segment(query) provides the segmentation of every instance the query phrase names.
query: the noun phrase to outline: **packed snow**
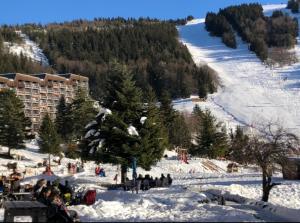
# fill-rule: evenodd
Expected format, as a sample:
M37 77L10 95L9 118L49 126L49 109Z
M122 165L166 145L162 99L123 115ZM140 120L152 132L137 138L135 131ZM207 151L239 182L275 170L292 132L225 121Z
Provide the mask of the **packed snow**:
M237 38L238 45L237 49L232 49L227 47L221 42L221 38L210 36L205 27L205 19L196 19L183 26L178 27L181 42L187 46L196 64L207 64L217 72L221 82L221 86L217 93L209 95L206 102L193 102L191 101L174 104L174 107L179 110L191 112L195 104L199 104L201 108L209 108L215 116L226 124L229 129L237 125L258 128L259 124L271 122L275 122L281 125L290 131L299 134L300 132L300 121L299 117L300 103L300 99L299 80L300 62L292 65L281 68L277 67L272 69L263 64L256 56L255 54L248 50L248 45L239 38ZM270 5L264 6L264 12L269 16L274 10L278 9L290 13L286 8L285 3L280 5ZM300 42L298 37L298 43L295 48L296 53L299 59L300 53Z
M18 34L22 37L23 41L23 43L18 43L4 42L4 45L8 48L9 52L13 54L20 55L22 52L23 56L25 56L33 60L34 61L41 63L44 66L49 66L49 62L47 58L43 52L35 42L30 40L28 36L20 31L17 31Z
M96 189L97 193L96 203L90 206L80 205L67 207L79 213L81 221L87 222L102 221L198 221L202 222L213 221L231 222L244 221L265 221L282 219L270 211L263 212L255 207L247 204L228 203L228 205L220 205L216 202L211 201L213 197L210 191L215 190L221 193L227 192L233 195L252 199L259 201L261 197L261 175L259 170L256 166L240 167L238 173L227 173L226 168L230 161L197 158L188 160L189 164L184 163L178 159L178 154L174 151L165 151L165 157L148 171L137 167L137 173L142 175L149 174L155 178L170 173L173 179L172 186L165 188L152 188L147 191L141 191L137 194L122 190L108 190L103 185L120 183L120 166L108 164L99 164L106 171L106 177L95 176L95 162L86 162L83 172L72 174L67 171L67 163L79 163L79 160L63 158L60 166L54 161L52 169L55 175L49 177L42 174L44 167L37 167L37 164L48 158L48 154L40 154L35 140L26 144L27 150L13 150L12 153L23 157L18 163L19 172L26 170L26 174L21 184L35 184L37 180L43 178L52 181L59 177L62 183L67 180L78 189ZM289 181L283 180L281 175L278 171L275 175L275 182L281 182L280 186L274 188L270 196L270 203L279 210L284 207L291 212L300 210L300 181ZM0 158L0 170L3 175L8 175L11 171L7 170L6 163L16 161ZM4 217L4 210L0 208L0 220ZM128 178L132 177L132 170L128 169ZM114 180L117 174L117 181ZM6 152L5 147L2 152Z

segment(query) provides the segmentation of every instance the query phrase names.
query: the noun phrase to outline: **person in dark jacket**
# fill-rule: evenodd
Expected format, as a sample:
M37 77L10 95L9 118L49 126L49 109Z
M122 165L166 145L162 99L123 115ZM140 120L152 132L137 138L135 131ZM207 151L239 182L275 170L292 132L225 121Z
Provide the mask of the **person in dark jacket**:
M170 175L171 174L167 174L168 184L168 186L171 186L172 184L172 180L173 180Z
M38 180L36 184L33 188L34 193L34 197L37 199L40 195L43 188L47 187L47 181L45 179L42 179Z
M75 211L71 211L67 210L67 209L59 195L59 193L55 192L54 191L51 195L51 203L49 207L48 214L48 222L54 222L69 223L76 222L78 218L77 214Z
M39 197L37 198L37 202L38 201L46 205L46 206L50 206L51 205L50 196L51 192L51 188L49 187L44 187L41 192Z

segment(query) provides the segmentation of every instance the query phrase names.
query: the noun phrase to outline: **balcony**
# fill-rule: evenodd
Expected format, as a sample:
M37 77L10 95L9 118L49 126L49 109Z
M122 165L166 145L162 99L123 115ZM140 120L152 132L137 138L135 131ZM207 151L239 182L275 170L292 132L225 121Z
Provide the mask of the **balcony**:
M52 82L48 82L48 87L51 88L53 87L53 83Z
M16 89L18 90L16 91L17 95L24 95L26 92L23 90ZM1 88L1 87L0 86L0 88Z
M60 87L59 84L55 83L53 83L53 88L59 88Z
M43 99L47 100L45 99L47 99L47 95L43 95L43 93L40 98Z
M26 83L24 84L25 88L32 88L32 87L31 83Z
M47 88L43 87L41 87L40 90L41 93L46 93L47 92Z
M18 88L25 88L25 83L21 81L19 81L18 84Z
M40 109L40 107L38 106L34 106L33 105L32 110L39 111Z
M39 85L35 84L32 84L32 89L39 89Z
M25 109L31 109L31 105L26 105L25 103Z

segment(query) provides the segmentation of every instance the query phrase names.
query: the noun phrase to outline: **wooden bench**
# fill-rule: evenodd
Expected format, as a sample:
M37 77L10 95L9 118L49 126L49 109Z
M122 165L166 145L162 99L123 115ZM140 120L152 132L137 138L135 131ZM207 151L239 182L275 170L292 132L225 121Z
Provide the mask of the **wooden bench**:
M35 201L5 201L4 204L5 213L4 214L4 222L14 222L14 217L17 216L29 216L32 218L32 222L47 222L47 206L39 202Z

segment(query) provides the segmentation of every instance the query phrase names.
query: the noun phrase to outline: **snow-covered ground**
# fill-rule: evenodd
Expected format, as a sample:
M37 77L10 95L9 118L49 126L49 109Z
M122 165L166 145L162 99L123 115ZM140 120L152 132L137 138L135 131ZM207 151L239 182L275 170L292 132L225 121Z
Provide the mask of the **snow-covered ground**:
M197 102L201 108L209 108L218 119L222 121L230 127L238 125L247 126L253 126L255 129L260 124L272 121L276 122L291 131L300 134L300 121L299 117L300 105L300 62L292 65L281 68L275 68L271 69L263 64L256 56L256 55L248 50L247 44L242 42L240 38L237 38L238 45L237 49L232 49L225 46L218 37L211 37L205 29L204 19L196 19L183 26L178 27L181 42L187 46L196 64L207 64L217 71L222 86L216 94L209 95L207 102ZM174 107L179 110L191 111L196 103L190 102L177 103ZM276 9L284 9L285 12L291 13L283 8L287 5L283 4L281 5L270 5L264 6L265 13L269 15ZM300 42L298 37L298 44L295 48L298 59L300 55Z
M20 55L21 53L25 56L33 60L34 61L41 63L44 66L49 66L49 62L47 58L37 44L33 41L31 41L27 35L18 31L17 33L22 37L23 41L23 43L18 43L4 42L4 44L8 49L9 52L13 54Z
M79 161L63 158L61 167L54 163L53 169L55 176L48 177L42 174L43 168L34 168L39 162L48 157L47 154L40 154L35 142L27 143L27 150L12 151L12 153L24 156L26 160L18 161L20 171L28 170L22 183L23 184L29 183L34 184L38 179L43 178L53 181L59 176L62 183L67 179L77 187L93 188L97 190L97 196L96 203L90 206L80 205L68 207L78 212L82 221L223 221L266 221L276 219L271 213L265 214L250 207L236 204L219 205L215 202L205 203L201 202L212 198L211 194L206 191L213 189L227 192L256 200L260 200L261 194L261 177L258 169L254 167L240 168L239 173L227 173L226 170L229 161L198 159L189 160L189 165L177 160L177 153L173 151L164 152L168 157L163 159L149 171L137 169L138 174L149 174L154 177L160 177L160 175L170 173L173 178L173 185L168 188L153 188L148 191L142 191L138 194L134 194L120 190L108 190L101 185L109 183L113 185L115 175L120 173L119 167L108 164L101 165L105 169L106 177L94 176L95 163L91 162L86 163L84 172L72 175L67 172L66 167L68 162L75 163ZM270 203L279 206L284 206L288 208L300 209L300 181L288 181L282 180L281 174L277 172L275 180L283 184L274 188L270 196ZM13 162L15 161L0 158L1 173L5 175L9 173L5 167L8 162ZM3 219L4 210L0 208L0 219ZM131 168L128 172L129 179L131 177ZM118 177L118 184L121 178Z

